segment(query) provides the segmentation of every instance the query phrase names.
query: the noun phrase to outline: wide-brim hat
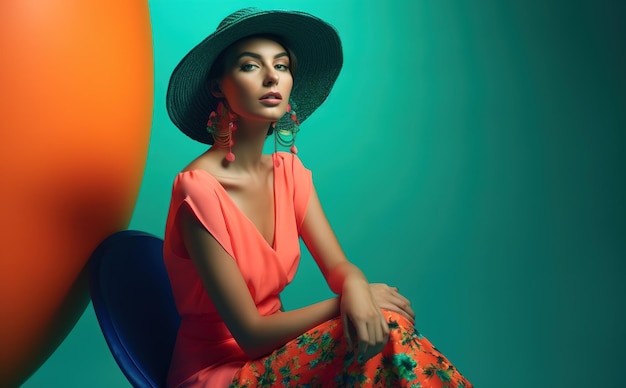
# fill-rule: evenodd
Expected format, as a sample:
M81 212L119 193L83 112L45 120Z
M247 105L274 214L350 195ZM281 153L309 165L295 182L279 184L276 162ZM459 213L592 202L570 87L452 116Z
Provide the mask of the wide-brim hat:
M337 32L333 26L314 16L304 12L276 10L268 11L252 8L245 8L231 14L222 21L214 32L192 49L181 61L173 71L168 88L166 100L167 109L172 122L184 133L193 139L206 144L214 144L213 136L207 131L207 123L210 113L216 109L219 99L211 94L209 82L209 73L214 62L224 50L234 43L246 37L261 34L277 35L294 54L297 60L297 67L290 99L294 104L297 116L300 123L307 119L327 98L340 72L343 61L341 42ZM291 129L294 123L286 113L276 124L276 130Z

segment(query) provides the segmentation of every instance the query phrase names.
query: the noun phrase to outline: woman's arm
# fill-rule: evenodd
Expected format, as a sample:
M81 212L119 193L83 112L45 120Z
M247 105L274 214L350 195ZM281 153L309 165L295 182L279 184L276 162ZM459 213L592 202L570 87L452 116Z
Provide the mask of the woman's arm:
M381 351L387 342L389 329L380 307L376 302L370 286L366 278L360 269L348 261L325 215L317 194L313 188L301 231L302 237L321 270L330 288L336 293L341 295L340 306L341 314L344 325L344 334L349 344L351 343L350 332L350 323L354 327L358 340L358 353L363 359L367 359Z
M339 302L337 298L329 299L297 310L265 316L259 314L239 269L233 259L195 217L187 206L183 206L179 213L185 245L204 285L217 310L242 350L251 358L257 358L267 354L315 326L339 315Z
M337 294L342 294L345 281L349 278L367 284L367 280L361 270L353 264L348 261L325 215L315 189L313 187L306 214L301 231L302 237L309 250L316 261L324 276L331 290Z

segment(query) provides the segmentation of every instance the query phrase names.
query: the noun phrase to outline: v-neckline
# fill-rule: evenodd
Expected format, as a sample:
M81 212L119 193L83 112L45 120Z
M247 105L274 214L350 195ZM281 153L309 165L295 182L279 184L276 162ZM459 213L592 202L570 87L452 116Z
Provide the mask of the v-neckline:
M219 180L209 172L203 169L197 169L186 170L182 172L191 172L200 171L214 180L224 196L228 199L229 202L237 211L252 227L256 232L257 236L262 240L269 249L276 253L277 243L277 206L276 173L277 166L272 162L272 187L273 191L272 195L273 203L273 240L271 244L267 240L258 228L256 224L250 219L246 213L242 211Z

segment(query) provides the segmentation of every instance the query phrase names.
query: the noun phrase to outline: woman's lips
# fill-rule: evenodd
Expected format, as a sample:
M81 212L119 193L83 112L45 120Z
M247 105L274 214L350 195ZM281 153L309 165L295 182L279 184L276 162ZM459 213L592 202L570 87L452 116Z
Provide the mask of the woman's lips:
M261 100L266 99L277 99L281 100L282 98L281 94L278 92L269 92L265 94L260 98Z
M270 106L275 106L280 104L282 100L282 96L277 92L270 92L262 96L259 100L262 104Z

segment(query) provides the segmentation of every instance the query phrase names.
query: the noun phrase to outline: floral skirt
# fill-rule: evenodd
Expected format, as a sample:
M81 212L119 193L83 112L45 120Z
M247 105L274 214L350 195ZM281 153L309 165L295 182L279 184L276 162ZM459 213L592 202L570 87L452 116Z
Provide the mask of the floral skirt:
M402 316L393 312L385 311L390 330L389 340L383 351L363 364L359 363L353 350L348 347L343 335L342 319L336 318L311 329L265 357L248 362L236 372L230 388L251 387L424 387L468 388L472 386L445 357Z

